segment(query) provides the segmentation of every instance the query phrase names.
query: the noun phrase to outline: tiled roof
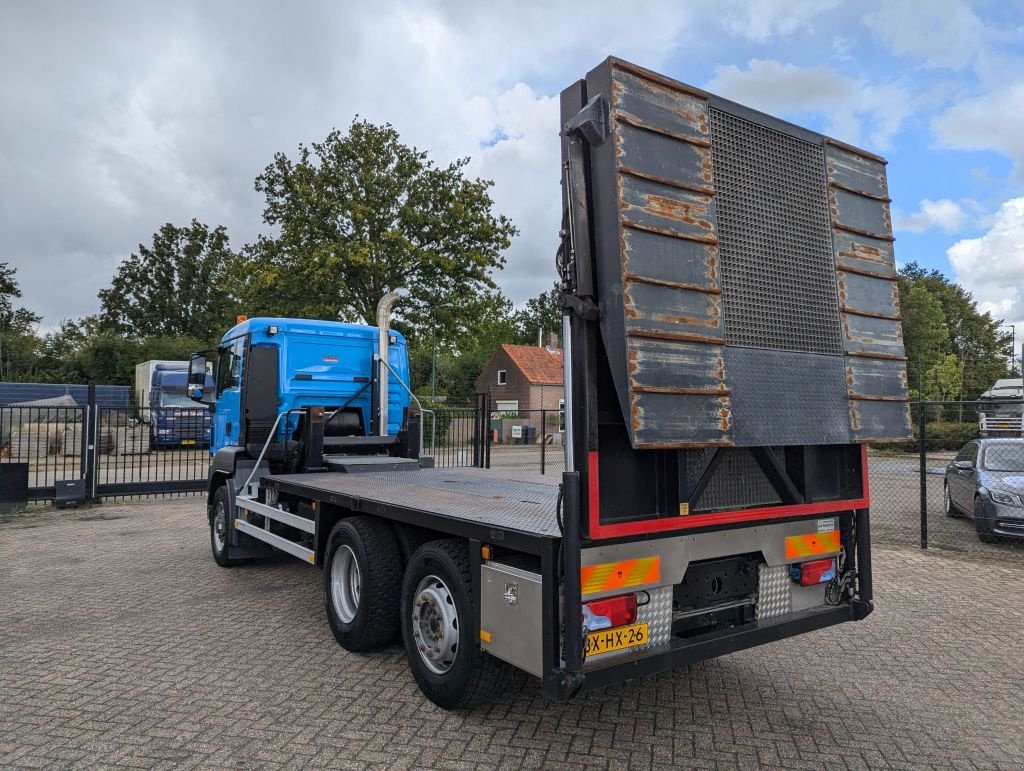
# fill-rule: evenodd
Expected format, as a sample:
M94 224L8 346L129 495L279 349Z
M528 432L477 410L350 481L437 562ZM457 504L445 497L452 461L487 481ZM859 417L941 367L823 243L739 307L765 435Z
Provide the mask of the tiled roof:
M562 354L561 350L555 351L540 347L503 344L501 347L530 384L560 385L563 383Z

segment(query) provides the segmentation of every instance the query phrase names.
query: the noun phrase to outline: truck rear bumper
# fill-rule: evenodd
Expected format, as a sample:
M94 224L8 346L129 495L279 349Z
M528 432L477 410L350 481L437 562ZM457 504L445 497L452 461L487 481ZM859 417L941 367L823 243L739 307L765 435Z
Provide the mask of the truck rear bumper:
M674 638L666 645L631 655L619 656L605 663L591 663L581 672L558 670L545 678L544 689L547 697L556 700L566 700L580 693L620 684L627 680L680 668L706 659L720 656L849 621L859 620L867 616L873 609L872 603L855 600L836 607L817 608L793 613L783 618L757 621L743 626L686 639Z

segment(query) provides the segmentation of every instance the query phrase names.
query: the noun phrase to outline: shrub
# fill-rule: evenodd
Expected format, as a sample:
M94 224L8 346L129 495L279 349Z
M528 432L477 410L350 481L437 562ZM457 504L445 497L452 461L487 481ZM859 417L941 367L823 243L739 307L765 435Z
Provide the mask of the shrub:
M926 422L926 442L928 451L943 450L958 450L970 441L979 437L978 423L937 422ZM914 423L913 428L914 440L905 442L883 442L869 444L872 450L887 452L896 452L917 453L919 449L920 434L918 424Z

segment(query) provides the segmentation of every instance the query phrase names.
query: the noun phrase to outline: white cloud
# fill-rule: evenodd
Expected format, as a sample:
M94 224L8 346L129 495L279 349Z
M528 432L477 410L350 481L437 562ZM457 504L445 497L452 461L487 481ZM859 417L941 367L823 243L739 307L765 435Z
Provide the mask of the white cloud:
M888 0L881 4L878 11L865 17L864 22L897 54L921 58L927 66L961 69L969 65L984 48L989 35L983 23L964 0Z
M933 121L932 128L943 145L950 148L968 150L995 150L1013 158L1018 178L1024 176L1024 82L1018 81L1006 87L956 104Z
M253 179L278 151L294 156L298 144L321 141L333 126L345 130L354 114L396 126L405 142L428 151L438 164L471 155L470 173L495 180L496 211L509 215L520 229L498 283L516 303L550 288L560 212L557 93L613 52L659 69L676 46L686 43L693 13L668 0L653 0L642 14L624 14L609 0L582 17L575 7L526 2L502 10L467 0L440 4L387 1L359 5L313 0L284 5L267 0L214 4L185 0L172 6L97 2L88 6L42 1L4 9L0 31L0 127L0 260L16 265L27 305L46 316L44 324L97 311L96 291L108 283L118 263L165 222L186 223L191 217L227 226L236 248L260 233L261 197L253 191Z
M951 234L960 231L966 223L967 217L966 213L960 204L949 199L942 199L935 201L928 199L921 199L918 211L908 215L904 215L896 211L893 212L893 223L894 229L920 233L935 228Z
M956 280L973 294L981 309L1016 326L1018 339L1024 339L1024 196L1004 202L994 216L990 229L980 237L960 240L947 250L947 255L955 273Z
M766 43L777 38L785 38L800 32L813 32L813 22L816 17L833 9L839 4L839 0L734 0L730 2L720 2L712 5L719 18L722 29L734 36L758 43Z
M710 91L769 113L795 115L808 114L819 115L825 118L825 132L843 141L857 145L868 144L875 149L886 150L905 119L914 111L913 100L907 89L899 84L873 84L845 76L828 67L802 67L769 59L755 59L748 62L746 69L733 65L716 67L714 76L706 86Z

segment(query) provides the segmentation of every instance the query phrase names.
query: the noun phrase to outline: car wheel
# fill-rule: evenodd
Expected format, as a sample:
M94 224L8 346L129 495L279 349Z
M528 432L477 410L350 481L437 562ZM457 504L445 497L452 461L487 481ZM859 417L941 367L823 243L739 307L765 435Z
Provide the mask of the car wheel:
M943 502L944 512L947 517L958 517L961 515L952 500L949 489L948 482L944 482L943 495Z
M401 605L402 637L411 670L422 692L435 704L445 709L466 708L490 701L503 691L509 681L511 666L479 649L475 639L475 619L468 549L466 543L457 539L431 541L418 549L410 559L403 582Z
M984 517L983 510L983 502L980 496L976 496L974 502L974 509L973 516L976 532L981 543L996 543L1000 540L998 536L990 532L989 527Z
M402 573L402 565L399 547L390 526L379 519L359 516L343 519L331 530L327 546L327 557L323 572L325 608L331 630L340 645L348 651L368 651L385 646L395 638L399 627L398 611Z

